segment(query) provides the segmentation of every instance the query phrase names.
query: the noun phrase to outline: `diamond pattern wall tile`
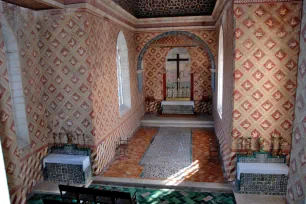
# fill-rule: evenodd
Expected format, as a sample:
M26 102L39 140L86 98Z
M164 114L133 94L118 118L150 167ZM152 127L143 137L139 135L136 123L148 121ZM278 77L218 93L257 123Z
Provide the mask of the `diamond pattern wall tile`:
M135 61L134 39L134 33L102 18L81 10L68 10L56 13L50 12L42 12L38 13L5 3L1 3L3 10L1 18L6 18L16 34L20 52L27 115L31 142L31 146L18 150L10 99L9 80L1 80L0 87L1 107L0 112L2 120L1 125L5 126L3 135L5 143L6 166L10 182L9 187L14 190L11 197L13 203L25 203L25 195L31 191L33 185L42 178L41 172L35 170L41 169L41 160L46 153L46 146L48 142L53 144L53 140L50 136L51 131L55 129L53 121L57 116L63 129L79 134L86 133L86 143L93 148L93 153L97 149L103 151L103 160L101 154L95 155L94 165L99 165L97 169L101 171L112 158L115 151L107 146L101 146L101 141L106 138L114 144L121 136L130 135L139 125L140 118L143 114L141 95L137 92L136 81L136 69L132 69ZM123 117L119 118L119 109L116 102L117 98L117 86L113 81L117 81L115 48L117 32L124 30L128 42L130 62L132 105L131 111ZM0 55L1 77L7 78L7 70L5 64L4 46L2 32L0 32L2 55Z
M241 137L262 137L270 144L271 138L269 136L273 130L279 131L290 146L291 141L293 117L293 112L296 82L297 67L296 67L299 49L297 45L299 40L299 27L295 25L300 22L300 3L279 3L267 4L255 3L241 4L236 0L234 5L236 29L235 33L236 37L235 45L236 49L235 58L235 88L234 92L241 93L241 97L237 97L234 103L234 109L245 117L234 117L233 127L241 134ZM233 147L236 147L238 137L234 136ZM285 147L288 151L291 146ZM250 123L245 123L246 118ZM289 64L290 70L285 64Z
M171 48L167 47L158 47L154 46L154 44L159 45L168 45L191 44L195 43L193 39L188 37L177 35L179 36L171 36L165 37L153 43L152 47L147 50L144 57L144 83L145 97L153 97L157 100L163 100L163 73L165 73L166 58L167 54ZM198 47L189 47L188 50L190 54L191 58L191 72L195 73L194 86L194 100L199 100L212 94L211 84L210 61L208 54L202 49ZM199 32L191 32L194 34L198 35L201 39L205 41L210 48L213 54L217 53L216 52L216 36L214 31L203 31ZM137 51L140 51L145 44L151 39L161 33L147 33L143 32L136 35L136 39L138 43Z

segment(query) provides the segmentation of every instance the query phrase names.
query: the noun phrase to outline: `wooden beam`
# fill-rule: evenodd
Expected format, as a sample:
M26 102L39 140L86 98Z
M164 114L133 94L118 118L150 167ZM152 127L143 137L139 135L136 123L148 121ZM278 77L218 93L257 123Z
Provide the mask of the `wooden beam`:
M214 21L217 21L220 15L223 10L223 8L226 2L228 2L228 0L217 0L216 5L215 3L215 7L212 14L212 19L213 17Z
M22 7L34 10L40 10L55 9L64 8L64 1L62 0L2 0L5 2L16 5Z

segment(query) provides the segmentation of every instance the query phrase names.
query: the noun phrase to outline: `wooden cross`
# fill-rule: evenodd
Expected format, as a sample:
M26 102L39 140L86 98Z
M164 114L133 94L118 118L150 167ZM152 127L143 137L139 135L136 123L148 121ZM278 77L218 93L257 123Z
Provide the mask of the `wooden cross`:
M171 59L166 60L169 61L176 61L177 63L177 78L178 80L180 78L179 67L179 62L182 61L189 61L189 59L187 58L183 59L185 58L179 58L179 54L177 54L177 58ZM177 91L179 87L179 83L177 79L177 81Z

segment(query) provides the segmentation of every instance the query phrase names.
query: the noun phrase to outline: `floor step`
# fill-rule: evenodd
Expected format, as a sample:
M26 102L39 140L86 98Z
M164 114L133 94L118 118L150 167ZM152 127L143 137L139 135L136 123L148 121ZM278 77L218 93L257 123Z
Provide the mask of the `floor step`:
M227 183L219 183L197 182L189 182L184 181L179 183L179 182L176 183L172 181L158 180L140 179L122 178L108 177L96 176L98 177L93 177L92 185L93 184L102 185L121 186L139 188L157 188L181 190L187 191L210 192L212 192L233 193L231 184Z
M187 127L206 128L210 128L214 127L214 122L212 116L198 115L200 116L190 117L161 117L154 115L145 115L142 119L140 125L146 127Z
M210 128L214 127L214 123L213 121L211 122L192 123L190 122L170 122L150 121L141 121L140 125L144 127L185 127L206 128Z

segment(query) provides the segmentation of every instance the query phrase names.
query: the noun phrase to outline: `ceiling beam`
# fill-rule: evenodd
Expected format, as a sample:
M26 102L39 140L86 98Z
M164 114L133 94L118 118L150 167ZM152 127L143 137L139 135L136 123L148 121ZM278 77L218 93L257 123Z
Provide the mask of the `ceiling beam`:
M57 9L64 8L64 0L2 0L2 1L20 6L21 7L27 8L33 10L40 10L53 9Z
M217 20L219 17L222 11L224 6L227 1L228 0L217 0L216 5L215 3L215 7L213 11L212 15L211 15L214 20L214 21L218 21Z

